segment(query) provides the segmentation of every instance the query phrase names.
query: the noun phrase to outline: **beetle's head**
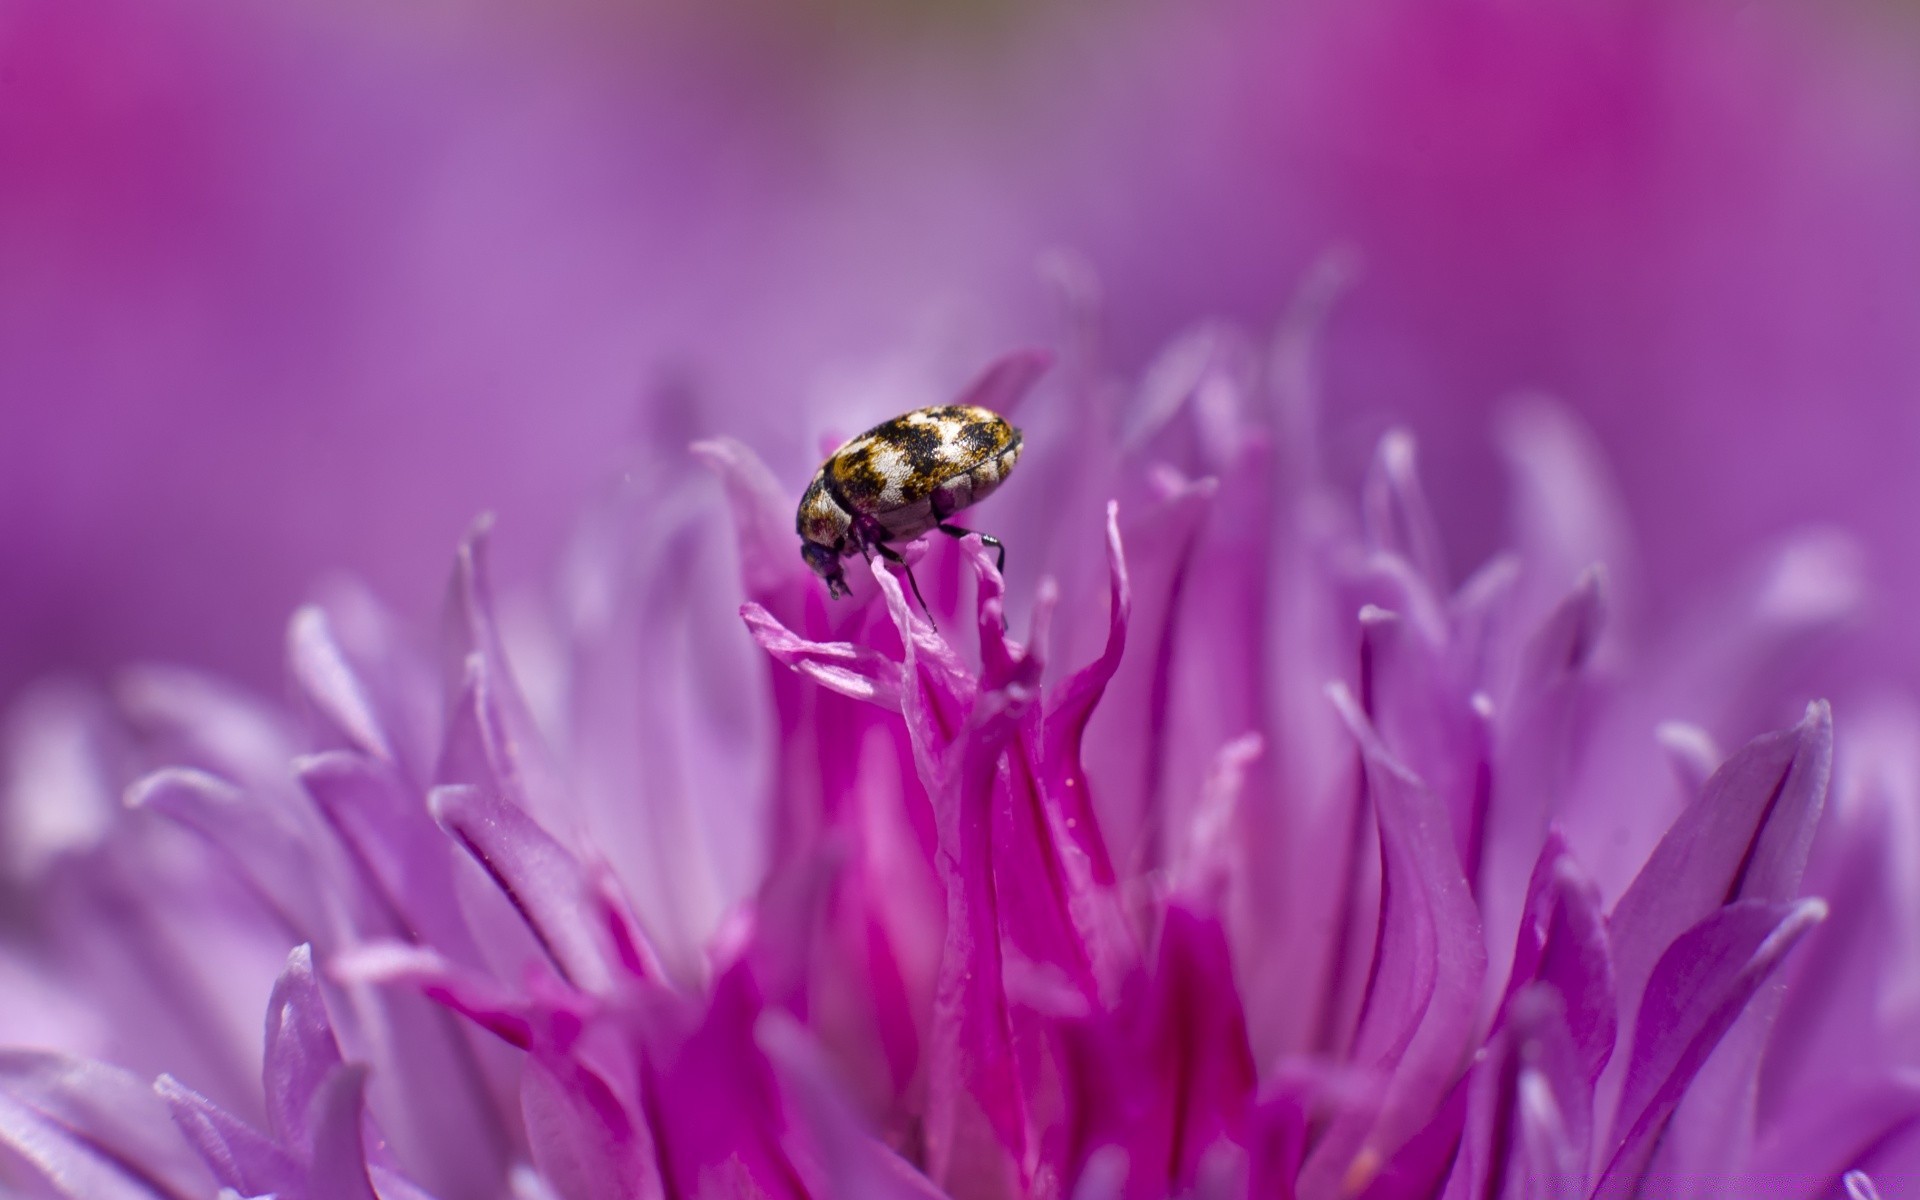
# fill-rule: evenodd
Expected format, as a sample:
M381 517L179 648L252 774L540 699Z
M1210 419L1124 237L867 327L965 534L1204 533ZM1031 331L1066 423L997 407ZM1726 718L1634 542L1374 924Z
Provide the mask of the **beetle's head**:
M826 581L830 595L836 598L846 595L849 590L843 574L841 555L835 548L810 541L802 541L801 552L803 559L812 570Z

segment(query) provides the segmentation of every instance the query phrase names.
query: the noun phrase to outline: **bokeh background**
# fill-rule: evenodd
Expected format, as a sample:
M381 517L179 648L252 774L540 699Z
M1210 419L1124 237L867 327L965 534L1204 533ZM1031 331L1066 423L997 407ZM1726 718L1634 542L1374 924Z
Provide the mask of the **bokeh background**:
M129 659L190 661L277 692L286 614L332 571L359 574L405 613L431 615L459 533L478 511L496 511L508 581L540 579L584 500L622 467L625 443L728 433L751 443L798 494L821 427L850 428L942 395L1002 349L1066 336L1050 274L1098 281L1105 361L1123 376L1200 318L1271 324L1315 261L1344 252L1358 272L1327 324L1323 358L1334 468L1357 474L1382 429L1401 421L1416 430L1457 569L1494 548L1509 500L1496 463L1515 395L1546 391L1578 412L1610 464L1636 539L1616 566L1628 612L1682 617L1792 531L1822 525L1869 590L1866 624L1820 671L1920 683L1920 561L1920 7L1776 0L1137 0L1032 2L364 3L359 0L0 0L0 699L48 671L100 674Z

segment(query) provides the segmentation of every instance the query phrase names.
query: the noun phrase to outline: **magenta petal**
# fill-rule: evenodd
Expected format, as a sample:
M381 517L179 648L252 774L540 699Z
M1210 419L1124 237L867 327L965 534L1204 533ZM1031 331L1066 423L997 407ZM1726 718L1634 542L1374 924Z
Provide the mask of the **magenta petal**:
M1825 917L1827 907L1816 899L1780 905L1745 899L1719 909L1677 938L1651 973L1640 1008L1632 1050L1614 1120L1609 1162L1600 1186L1628 1186L1644 1171L1662 1130L1692 1080L1720 1040L1793 945Z
M797 1022L779 1012L769 1012L760 1018L755 1029L756 1041L773 1065L789 1109L810 1153L803 1160L811 1194L817 1197L857 1197L861 1200L936 1200L943 1195L932 1183L870 1134L840 1089L820 1048Z
M123 1071L103 1064L27 1050L0 1050L0 1144L36 1163L58 1182L57 1172L70 1171L76 1180L95 1173L88 1159L119 1172L131 1184L145 1187L151 1195L170 1198L202 1195L214 1182L145 1083Z
M698 1025L682 1038L671 1039L648 1055L648 1113L669 1195L695 1200L726 1200L739 1195L762 1200L806 1200L807 1192L778 1138L791 1122L783 1109L771 1068L753 1040L753 1029L763 1009L749 973L738 964L721 975Z
M1217 918L1176 901L1168 907L1152 972L1123 1002L1117 1013L1100 1015L1069 1031L1067 1058L1076 1112L1072 1169L1083 1185L1103 1154L1118 1149L1128 1162L1125 1196L1139 1200L1185 1194L1203 1180L1207 1167L1244 1146L1257 1077L1226 938Z
M300 1186L301 1168L294 1158L269 1138L169 1076L162 1075L153 1089L166 1105L178 1130L208 1165L218 1183L250 1197L270 1193L295 1193Z
M1047 790L1059 806L1064 824L1075 833L1095 883L1111 887L1116 877L1105 840L1101 837L1082 759L1082 747L1089 720L1118 669L1125 649L1132 602L1130 576L1118 526L1118 504L1108 503L1106 519L1106 540L1109 569L1108 629L1105 645L1099 657L1054 686L1046 698L1042 758L1048 769Z
M378 1200L369 1178L362 1129L367 1068L360 1063L336 1066L313 1090L311 1106L303 1121L311 1128L311 1158L307 1192L308 1200Z
M581 862L521 809L498 795L475 787L436 787L429 801L433 815L507 896L563 975L577 986L592 992L612 988L619 956L598 916L594 893Z
M343 1061L314 971L311 946L301 945L292 952L269 1001L266 1028L266 1048L263 1078L270 1128L282 1144L304 1145L310 1132L305 1124L317 1089Z
M1018 1194L1027 1134L1026 1100L1016 1066L992 867L991 818L997 765L1025 708L1022 702L992 693L983 698L942 779L931 781L940 828L939 869L947 891L948 921L934 1008L926 1123L929 1173L936 1182L956 1192L978 1189L981 1195Z

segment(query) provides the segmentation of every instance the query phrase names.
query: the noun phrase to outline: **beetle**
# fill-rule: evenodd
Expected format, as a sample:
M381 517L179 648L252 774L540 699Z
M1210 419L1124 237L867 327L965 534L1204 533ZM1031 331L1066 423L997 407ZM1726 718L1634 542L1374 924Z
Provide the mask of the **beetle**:
M841 559L855 553L905 564L893 544L910 542L935 529L958 539L973 531L949 524L949 518L995 491L1017 463L1022 449L1022 432L989 408L963 403L913 410L876 426L846 442L821 465L801 499L795 520L803 558L836 598L847 594ZM997 568L1004 568L1005 548L998 539L982 534L982 541L997 551ZM927 606L908 567L908 580L924 612Z

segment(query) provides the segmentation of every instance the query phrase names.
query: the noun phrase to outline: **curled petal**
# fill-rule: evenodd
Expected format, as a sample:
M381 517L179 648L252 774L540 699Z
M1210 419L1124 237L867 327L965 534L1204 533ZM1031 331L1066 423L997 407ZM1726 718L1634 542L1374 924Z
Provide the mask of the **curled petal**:
M897 711L901 703L901 671L898 664L871 650L844 643L816 643L793 634L757 602L749 602L741 607L741 615L756 642L776 661L838 693Z
M1063 822L1072 832L1096 883L1110 887L1115 879L1113 865L1095 814L1082 761L1082 747L1087 724L1118 669L1125 650L1132 602L1131 583L1118 525L1118 504L1111 502L1107 505L1106 538L1109 573L1109 605L1107 639L1099 657L1055 686L1045 704L1043 760L1048 768L1047 790L1061 811Z

